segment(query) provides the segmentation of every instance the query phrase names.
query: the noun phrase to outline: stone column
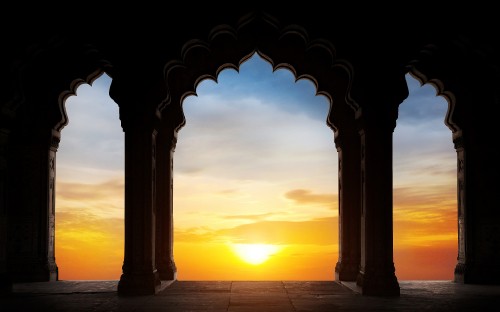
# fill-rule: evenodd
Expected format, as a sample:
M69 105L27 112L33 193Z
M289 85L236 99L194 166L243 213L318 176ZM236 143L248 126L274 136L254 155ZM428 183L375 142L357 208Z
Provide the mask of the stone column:
M491 147L493 143L486 138L482 138L485 129L481 129L479 120L472 130L466 128L459 132L454 134L454 142L457 155L457 189L458 253L457 262L454 272L454 281L458 283L473 284L500 284L500 224L500 213L497 202L498 178L499 167L498 162L499 152Z
M457 264L454 271L454 281L464 283L466 274L467 262L466 252L467 248L466 216L465 185L465 161L466 159L463 138L460 132L454 139L454 143L457 154L457 189L458 227L457 225L458 233L458 249Z
M177 138L175 130L171 127L163 125L160 129L157 139L157 190L156 213L157 220L156 227L156 261L160 278L162 280L175 280L177 275L177 271L173 255L173 154L175 149Z
M422 55L415 61L411 72L417 76L421 82L433 84L440 94L448 100L448 111L444 121L453 134L453 141L457 156L457 222L458 242L457 263L454 270L454 281L458 283L473 284L500 284L500 209L498 209L498 199L500 163L500 150L496 148L498 116L495 108L500 104L499 76L497 70L493 69L491 59L494 54L465 53L463 42L458 40L444 48L430 47L421 51ZM478 42L472 41L468 43L471 48Z
M360 137L356 130L346 127L340 130L335 140L336 147L338 152L338 171L339 215L338 219L339 225L339 258L335 268L335 279L341 281L355 281L359 272L361 247L360 243L361 193Z
M10 292L12 289L12 283L8 273L7 262L7 186L7 147L9 132L7 129L0 129L0 294Z
M356 284L361 288L363 295L382 295L399 296L400 292L399 285L395 273L395 269L393 261L393 224L392 211L393 207L392 144L392 137L395 124L395 118L392 122L388 117L377 113L370 116L365 114L364 119L361 124L360 134L361 140L361 234L361 265Z
M156 141L157 131L153 125L153 121L138 121L124 125L125 139L125 250L123 270L118 286L118 294L123 295L141 295L154 294L160 289L161 283L155 261L155 234L156 222L155 218L156 176Z
M8 201L9 207L7 236L8 266L12 280L18 282L56 281L58 277L58 270L55 259L55 173L56 153L60 138L60 132L53 130L45 130L37 129L38 133L25 133L25 137L16 137L16 142L12 142L12 156L9 160L9 167L13 169L10 174L12 185L9 186L9 196Z

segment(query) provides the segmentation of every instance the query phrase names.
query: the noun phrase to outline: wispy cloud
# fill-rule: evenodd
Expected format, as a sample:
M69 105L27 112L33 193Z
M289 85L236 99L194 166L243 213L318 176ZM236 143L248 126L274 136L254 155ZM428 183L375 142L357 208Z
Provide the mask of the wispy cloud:
M259 221L264 220L270 217L276 217L283 216L283 214L279 213L264 213L260 214L247 214L237 215L223 216L224 219L235 219L242 220Z
M121 218L105 218L85 210L73 210L64 212L56 211L56 258L59 268L59 279L119 279L121 272L121 266L123 262L124 238L124 220Z
M337 156L333 140L333 132L327 126L302 114L294 114L279 107L274 103L257 98L246 98L242 97L233 100L222 97L218 92L201 98L196 98L183 105L187 121L185 127L180 130L178 143L176 148L174 166L176 174L197 174L222 176L233 179L247 179L280 180L287 179L295 173L299 176L308 176L307 172L320 173L319 167L331 168L333 174L336 167L335 160ZM316 161L311 161L312 156Z
M109 89L112 79L104 73L100 78L95 81L92 87L86 84L80 85L77 90L77 96L71 96L66 100L65 105L68 116L68 125L61 131L61 141L58 153L58 161L63 163L70 167L81 167L123 171L124 159L123 155L124 145L124 134L120 123L118 106L109 96Z
M329 218L320 218L307 221L299 221L295 222L289 221L259 221L240 225L234 227L212 230L196 228L177 230L175 233L176 241L187 242L200 242L204 241L211 242L254 243L281 244L287 245L294 244L333 245L338 245L337 229L338 223L336 216Z
M411 95L400 105L399 114L399 118L404 119L406 124L418 127L422 125L430 126L440 128L445 127L444 122L446 113L448 109L448 102L443 96L437 96L437 90L431 85L420 86L420 82L409 75L407 75L406 79Z
M338 197L336 194L314 194L311 190L303 189L295 189L285 193L285 197L291 200L300 205L322 205L326 206L330 209L337 209L338 207L337 203Z
M452 210L456 208L456 200L454 196L456 193L456 188L449 185L434 185L430 183L427 185L422 185L411 187L398 187L393 190L394 206L404 207L408 208L417 206L421 208L426 207L434 209L440 209L444 208L447 210Z
M116 179L94 184L83 183L59 182L56 189L56 194L57 198L56 205L56 211L61 212L67 212L72 211L73 215L77 211L88 213L103 218L114 217L119 218L123 218L124 212L124 203L123 199L124 193L124 183L122 179Z

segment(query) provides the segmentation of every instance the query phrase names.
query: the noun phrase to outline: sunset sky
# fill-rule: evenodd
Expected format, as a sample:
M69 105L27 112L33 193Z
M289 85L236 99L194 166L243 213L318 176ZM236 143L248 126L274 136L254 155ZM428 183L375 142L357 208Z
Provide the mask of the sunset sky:
M229 69L222 71L217 82L205 79L197 88L197 96L190 96L182 103L187 123L179 132L174 158L174 254L179 280L333 280L338 254L337 154L332 130L325 124L330 102L324 97L315 95L315 86L308 80L296 81L291 71L281 69L273 72L270 64L256 55L241 65L239 72ZM80 85L76 94L65 101L70 123L63 129L57 160L56 211L56 261L59 267L59 278L63 280L119 279L123 262L124 202L124 135L120 125L117 105L108 96L111 80L105 73L91 85ZM448 103L430 86L422 86L408 75L409 97L400 107L398 121L394 134L394 257L397 278L401 280L423 279L452 280L457 255L456 158L451 132L443 123Z

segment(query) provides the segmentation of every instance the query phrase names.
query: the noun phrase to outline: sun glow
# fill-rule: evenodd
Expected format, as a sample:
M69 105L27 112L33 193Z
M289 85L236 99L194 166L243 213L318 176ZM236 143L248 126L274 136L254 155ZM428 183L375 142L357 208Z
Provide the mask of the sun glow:
M246 262L253 265L258 265L263 263L269 259L269 258L280 250L280 247L275 245L265 244L232 244L232 248L239 257Z

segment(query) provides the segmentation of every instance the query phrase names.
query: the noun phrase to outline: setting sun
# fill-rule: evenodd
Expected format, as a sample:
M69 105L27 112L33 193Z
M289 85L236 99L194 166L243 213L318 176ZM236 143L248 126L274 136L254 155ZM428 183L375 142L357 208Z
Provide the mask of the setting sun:
M233 244L232 247L235 252L240 258L246 262L254 265L258 265L263 263L269 259L269 258L280 250L280 247L275 245L265 244Z

